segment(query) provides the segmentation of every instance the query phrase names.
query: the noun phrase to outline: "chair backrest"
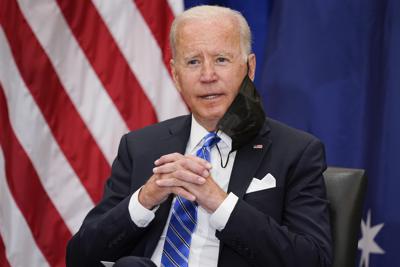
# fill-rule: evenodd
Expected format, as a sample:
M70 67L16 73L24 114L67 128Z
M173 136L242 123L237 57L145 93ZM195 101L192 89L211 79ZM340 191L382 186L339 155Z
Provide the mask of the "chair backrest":
M358 238L362 212L364 197L367 185L367 178L364 170L358 169L347 169L343 168L329 167L324 174L327 191L327 196L330 203L330 213L332 225L332 231L334 255L333 260L333 267L354 267L356 258Z

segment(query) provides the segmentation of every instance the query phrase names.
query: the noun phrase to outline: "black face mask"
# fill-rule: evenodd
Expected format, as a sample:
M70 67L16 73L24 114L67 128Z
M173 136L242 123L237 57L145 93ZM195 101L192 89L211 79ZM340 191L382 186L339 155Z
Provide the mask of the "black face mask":
M265 113L262 105L260 96L248 75L246 75L240 87L238 94L224 115L218 123L217 130L221 130L231 137L232 141L232 151L236 150L254 138L259 132L265 120Z

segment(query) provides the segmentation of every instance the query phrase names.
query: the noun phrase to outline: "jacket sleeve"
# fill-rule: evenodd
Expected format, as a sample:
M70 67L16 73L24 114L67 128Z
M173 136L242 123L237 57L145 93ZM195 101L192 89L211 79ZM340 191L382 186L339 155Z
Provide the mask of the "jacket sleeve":
M67 266L75 267L86 266L102 266L100 260L114 261L123 255L125 255L134 248L135 242L141 238L146 229L137 227L132 221L128 210L128 206L131 195L131 181L132 161L127 142L126 134L121 140L117 157L113 163L111 175L105 185L105 192L103 198L99 204L89 212L78 232L72 238L69 242L67 248L66 262Z
M287 180L284 190L284 203L275 203L283 206L282 220L279 224L275 219L259 210L244 200L239 200L234 209L224 229L216 234L222 243L241 255L254 266L293 266L322 267L331 265L331 237L328 205L323 177L323 172L326 168L323 145L314 138L305 148Z

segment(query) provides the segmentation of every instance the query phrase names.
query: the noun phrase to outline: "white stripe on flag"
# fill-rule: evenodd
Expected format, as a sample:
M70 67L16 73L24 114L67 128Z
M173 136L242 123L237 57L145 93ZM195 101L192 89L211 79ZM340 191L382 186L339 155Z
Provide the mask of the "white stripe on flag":
M63 16L56 2L52 0L18 0L22 11L30 26L49 57L66 92L75 106L86 125L98 144L110 166L116 154L120 137L128 131L128 127L98 78L72 33Z
M132 71L135 75L144 91L152 103L156 111L157 116L160 121L180 115L187 114L188 112L187 108L179 94L175 88L172 79L163 63L161 50L133 0L116 0L112 1L106 0L94 0L93 3L95 5L117 43L122 53L127 60Z
M87 213L94 205L88 194L63 154L53 136L47 124L20 75L13 59L11 53L7 40L1 27L0 29L0 74L0 81L3 86L4 91L9 108L10 123L18 139L31 161L41 180L43 186L71 232L74 233L79 229L84 217Z
M174 16L175 16L183 12L184 8L184 2L182 1L172 0L168 0L168 2L174 14Z
M29 227L26 222L22 214L16 204L9 189L6 179L4 155L0 146L0 227L0 234L3 240L6 249L5 253L11 266L15 267L38 266L44 267L49 266L46 260L40 250L37 246Z

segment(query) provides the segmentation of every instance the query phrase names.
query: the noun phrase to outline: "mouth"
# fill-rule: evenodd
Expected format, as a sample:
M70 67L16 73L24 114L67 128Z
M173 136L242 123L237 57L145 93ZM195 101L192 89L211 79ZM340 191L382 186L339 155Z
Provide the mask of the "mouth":
M206 94L208 95L203 95L199 97L203 99L206 100L213 100L218 98L222 96L222 94Z

